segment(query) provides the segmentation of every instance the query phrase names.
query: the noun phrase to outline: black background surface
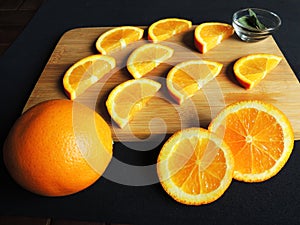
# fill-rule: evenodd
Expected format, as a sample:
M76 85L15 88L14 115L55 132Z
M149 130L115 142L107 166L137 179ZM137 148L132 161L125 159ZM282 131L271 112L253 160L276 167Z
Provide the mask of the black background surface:
M250 184L234 181L224 195L217 201L208 205L200 206L188 206L177 203L164 192L159 183L145 186L132 186L119 184L103 177L90 187L80 193L65 197L51 198L38 196L22 189L11 179L4 167L1 153L0 158L0 215L7 215L48 216L58 218L141 224L300 224L300 152L300 142L296 140L294 150L287 164L279 174L266 182L255 184ZM74 0L70 1L52 0L47 0L34 17L24 31L4 55L0 57L1 110L0 145L2 146L10 128L20 114L31 92L59 39L68 30L80 27L90 27L132 25L148 25L161 18L176 17L189 19L195 24L208 21L217 21L231 23L232 12L245 7L256 7L269 9L279 14L283 23L280 29L274 36L277 43L299 80L300 72L299 56L300 48L300 30L299 26L300 16L300 1L294 0L241 1L237 0L232 1L166 0L137 1L121 0ZM135 153L118 142L114 147L114 153L116 158L128 157L132 164L151 164L155 162L159 148L149 152Z

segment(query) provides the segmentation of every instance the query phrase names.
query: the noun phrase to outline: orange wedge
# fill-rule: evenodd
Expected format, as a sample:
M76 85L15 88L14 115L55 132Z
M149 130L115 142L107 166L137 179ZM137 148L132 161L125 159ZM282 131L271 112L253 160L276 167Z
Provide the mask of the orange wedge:
M108 54L113 51L118 50L119 50L126 47L127 45L139 40L143 37L144 30L138 27L130 26L123 26L119 27L113 28L100 35L96 42L96 47L99 52L104 55Z
M230 25L225 23L213 22L207 22L201 24L197 26L194 32L194 42L195 46L201 53L205 53L207 52L218 45L225 39L229 38L234 32L234 28Z
M233 69L235 76L238 81L243 87L247 89L251 89L255 86L272 70L279 64L282 58L278 56L271 54L267 54L263 53L261 54L252 54L242 57L235 62Z
M129 80L115 87L110 93L106 102L107 109L111 117L119 126L119 127L124 128L128 123L132 119L136 112L140 111L153 96L157 93L161 86L161 84L155 81L146 78L137 79Z
M215 133L225 141L233 153L235 164L233 177L238 180L248 182L259 182L264 181L274 176L280 171L287 161L292 151L294 143L294 137L291 125L287 117L281 111L271 104L258 101L241 101L228 106L219 113L212 121L208 129Z
M148 31L148 39L154 42L154 43L165 40L179 33L189 30L192 26L192 22L188 20L176 18L166 18L168 19L163 19L155 22L149 26Z
M201 60L189 60L191 61L186 61L178 64L172 68L169 72L167 76L167 82L166 80L167 87L170 93L177 102L178 104L182 104L186 99L191 97L206 84L217 76L220 72L223 66L222 64L216 62Z
M233 157L229 148L223 141L214 134L202 128L188 128L177 132L171 136L163 146L158 156L157 171L160 182L163 188L172 198L181 203L189 205L198 205L210 203L220 198L227 189L232 181L234 162Z
M74 64L68 69L64 75L63 80L63 85L66 93L69 98L73 100L78 96L84 92L92 85L95 83L114 68L116 64L115 59L112 57L98 54L96 55L92 55L84 58L80 60Z
M163 62L172 57L174 50L171 48L163 45L150 43L151 44L146 44L134 50L130 55L127 61L127 68L128 70L134 78L140 78L142 77L151 71L158 66Z

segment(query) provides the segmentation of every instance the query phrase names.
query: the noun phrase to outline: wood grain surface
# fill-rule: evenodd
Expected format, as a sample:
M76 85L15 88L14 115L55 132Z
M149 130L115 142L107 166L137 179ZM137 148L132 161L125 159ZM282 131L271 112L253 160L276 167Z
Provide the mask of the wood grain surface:
M145 39L130 45L124 49L111 54L117 60L117 67L79 97L76 100L96 110L112 127L114 141L143 141L171 134L186 127L199 126L206 128L213 117L228 104L243 100L261 100L274 104L287 115L293 127L296 141L300 139L300 86L298 80L272 36L262 41L254 43L246 43L239 40L235 35L224 41L218 46L203 55L197 52L193 43L193 36L194 26L190 31L175 36L161 44L169 46L175 50L173 57L149 73L147 77L161 82L162 87L157 96L153 97L143 109L136 114L131 122L125 128L121 129L112 121L105 107L105 102L108 95L115 86L129 79L133 79L126 68L126 59L135 48L149 42ZM74 63L84 57L94 54L99 54L95 47L95 42L100 35L112 27L95 27L91 28L78 28L68 31L62 36L54 50L41 75L25 106L23 111L40 102L51 99L66 99L62 84L62 79L66 70ZM219 62L223 64L223 68L220 74L188 101L179 107L166 90L165 79L168 72L175 64L191 59L201 59ZM238 58L251 53L269 53L278 55L284 58L271 73L252 90L246 90L238 84L234 77L232 68L234 63ZM143 27L145 31L146 36L147 27Z

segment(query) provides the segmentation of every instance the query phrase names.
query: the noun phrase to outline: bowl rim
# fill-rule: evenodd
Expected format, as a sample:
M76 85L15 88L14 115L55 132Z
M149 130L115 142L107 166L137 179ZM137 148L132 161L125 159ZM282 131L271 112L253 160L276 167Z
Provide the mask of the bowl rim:
M277 14L272 11L266 9L251 7L247 7L249 8L244 8L237 11L233 13L232 19L233 23L234 23L239 26L245 29L256 32L271 32L277 29L281 26L282 22L281 18ZM275 18L277 19L277 21L276 26L272 27L270 27L260 30L254 29L256 28L251 29L247 27L247 28L245 27L241 24L236 22L237 18L237 14L241 12L243 12L248 10L250 9L254 11L254 12L258 12L258 11L270 14L271 15Z

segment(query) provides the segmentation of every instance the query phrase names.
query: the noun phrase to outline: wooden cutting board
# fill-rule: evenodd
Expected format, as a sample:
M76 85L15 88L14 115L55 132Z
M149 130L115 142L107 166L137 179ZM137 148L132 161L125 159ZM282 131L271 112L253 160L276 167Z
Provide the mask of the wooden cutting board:
M117 66L114 70L90 88L76 100L96 110L112 127L114 141L145 141L163 137L183 128L194 126L206 127L214 116L227 105L236 101L253 99L266 101L275 105L287 115L293 127L296 141L300 139L300 87L299 82L272 36L257 43L246 43L239 40L235 35L224 41L218 46L203 55L197 52L193 44L193 27L190 31L176 36L161 44L169 46L175 50L174 56L169 60L152 71L147 77L162 82L162 88L156 96L150 100L146 107L136 114L131 122L125 128L121 129L112 121L105 107L105 101L110 91L117 85L129 79L133 79L126 68L126 61L129 54L137 47L147 43L145 39L129 46L123 50L111 55L116 58ZM97 27L95 28L79 28L68 31L60 39L44 69L25 106L24 111L38 103L50 99L66 99L62 84L62 79L66 70L74 63L84 57L98 53L95 47L95 42L100 34L113 27ZM165 86L166 73L177 63L191 59L201 59L219 62L224 65L220 75L209 83L190 100L181 106L177 105L168 93ZM252 90L246 90L238 84L234 77L232 68L235 61L239 58L250 53L270 53L284 57L279 65L262 81ZM146 27L144 27L146 35Z

